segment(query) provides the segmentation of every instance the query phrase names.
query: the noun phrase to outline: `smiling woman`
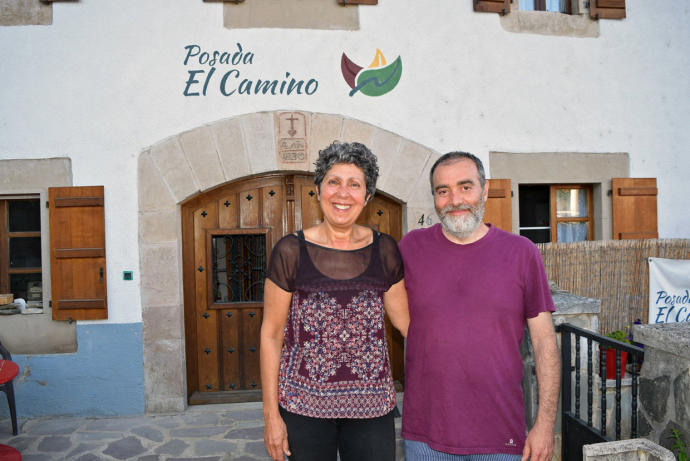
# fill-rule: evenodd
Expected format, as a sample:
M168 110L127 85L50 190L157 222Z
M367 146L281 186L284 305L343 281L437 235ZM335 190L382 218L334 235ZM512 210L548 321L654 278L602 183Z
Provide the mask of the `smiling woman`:
M363 171L357 166L350 164L335 164L328 172L319 188L318 199L324 214L324 224L335 229L343 228L347 229L351 228L361 212L370 196L366 191L366 184ZM364 232L366 240L370 237L370 232ZM314 232L313 238L320 239L318 233ZM333 244L340 244L334 240Z
M314 179L324 219L319 225L283 237L274 247L268 267L264 296L264 314L261 332L261 365L266 447L273 460L282 460L284 455L294 453L297 459L335 460L339 451L341 460L395 460L395 439L393 419L395 396L385 332L384 311L394 325L405 337L409 322L402 261L395 240L390 236L356 224L362 210L375 191L378 172L376 158L366 146L358 143L334 143L319 153Z

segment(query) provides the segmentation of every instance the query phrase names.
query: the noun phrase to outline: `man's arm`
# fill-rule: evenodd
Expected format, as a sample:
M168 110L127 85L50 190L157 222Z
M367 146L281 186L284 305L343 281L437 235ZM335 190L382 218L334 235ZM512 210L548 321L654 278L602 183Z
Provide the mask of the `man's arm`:
M550 461L553 455L554 429L559 398L560 382L561 376L560 361L551 312L542 312L537 316L527 320L529 331L534 352L538 389L538 411L536 420L534 425L528 434L523 453L522 461L529 459L533 461Z

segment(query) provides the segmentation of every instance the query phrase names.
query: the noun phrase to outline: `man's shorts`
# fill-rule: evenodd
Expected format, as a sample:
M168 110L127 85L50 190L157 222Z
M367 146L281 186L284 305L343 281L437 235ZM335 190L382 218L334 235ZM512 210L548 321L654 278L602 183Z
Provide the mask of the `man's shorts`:
M405 461L521 461L522 455L506 454L487 454L463 455L451 454L434 450L425 443L411 440L404 440L405 456Z

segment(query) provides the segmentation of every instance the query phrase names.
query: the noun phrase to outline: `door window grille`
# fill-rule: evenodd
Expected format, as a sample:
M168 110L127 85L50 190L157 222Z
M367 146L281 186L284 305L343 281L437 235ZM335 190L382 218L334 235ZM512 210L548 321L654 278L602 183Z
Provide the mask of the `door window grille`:
M264 281L266 273L266 234L227 234L212 236L211 240L212 246L212 279L213 299L215 303L236 303L263 302Z

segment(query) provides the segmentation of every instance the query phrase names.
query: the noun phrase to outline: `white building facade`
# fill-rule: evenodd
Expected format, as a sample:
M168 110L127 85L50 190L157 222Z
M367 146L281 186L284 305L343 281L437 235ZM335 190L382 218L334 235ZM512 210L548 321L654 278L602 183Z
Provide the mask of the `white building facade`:
M259 293L236 299L218 287L218 273L232 269L214 263L211 254L221 236L267 248L285 233L317 221L309 175L318 151L335 140L363 142L381 160L380 201L366 221L394 234L437 223L428 184L429 165L444 152L463 149L481 157L491 180L509 180L496 189L507 202L506 228L543 241L584 238L615 239L615 178L655 178L655 182L626 186L653 197L655 237L690 238L685 177L690 169L687 152L690 145L690 52L690 8L685 0L658 2L625 0L617 19L593 18L585 1L572 0L562 12L523 10L515 0L504 13L475 11L473 0L438 0L429 5L409 0L381 0L375 5L338 5L335 0L217 2L179 1L57 2L27 6L16 0L0 0L0 216L8 221L0 232L9 244L0 247L3 287L29 298L29 313L0 316L0 339L23 369L15 387L21 415L69 414L98 415L177 411L192 403L252 399L258 388L256 338L262 310ZM56 199L51 204L50 187L103 186L102 199L74 206L101 210L105 243L98 247L75 243L74 266L57 266L53 237L67 233L54 223ZM101 301L74 294L63 313L55 285L71 290L90 277L102 286ZM561 213L554 201L560 189L572 191L580 211ZM95 272L81 276L80 259L93 258ZM70 224L79 235L92 231Z

